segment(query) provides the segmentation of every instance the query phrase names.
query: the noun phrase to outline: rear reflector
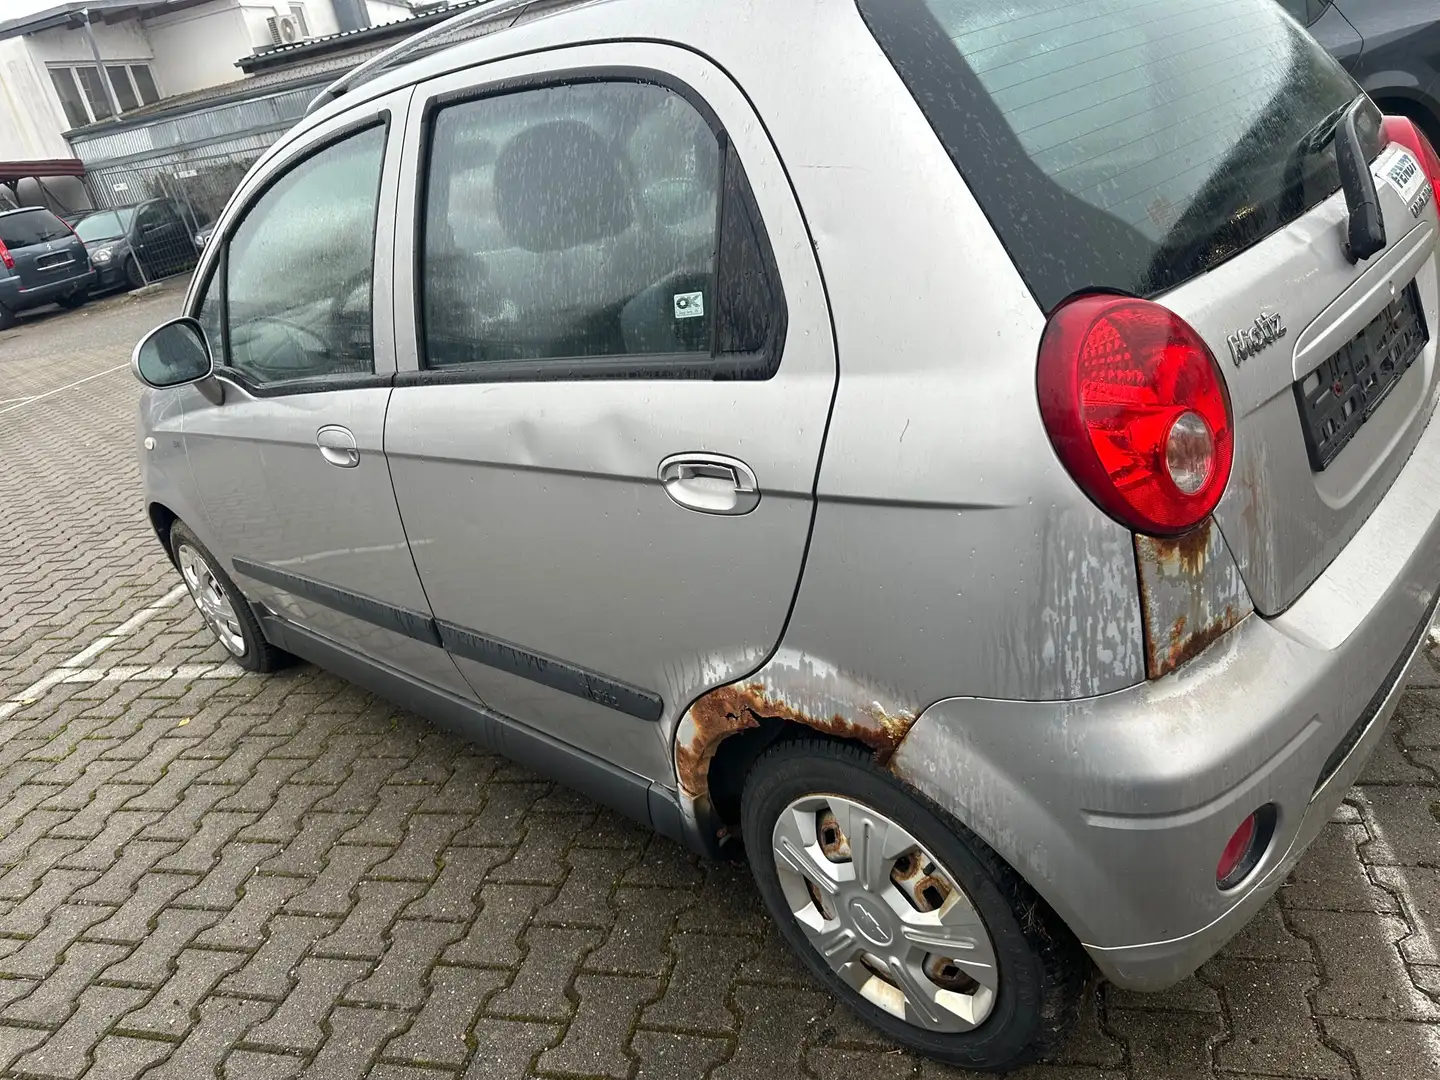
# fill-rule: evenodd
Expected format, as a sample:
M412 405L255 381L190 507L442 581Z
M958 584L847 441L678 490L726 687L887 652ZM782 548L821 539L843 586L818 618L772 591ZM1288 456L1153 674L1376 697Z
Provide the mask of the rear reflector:
M1274 804L1266 804L1249 815L1234 832L1222 851L1216 870L1216 886L1224 891L1237 886L1256 868L1273 834L1277 816Z

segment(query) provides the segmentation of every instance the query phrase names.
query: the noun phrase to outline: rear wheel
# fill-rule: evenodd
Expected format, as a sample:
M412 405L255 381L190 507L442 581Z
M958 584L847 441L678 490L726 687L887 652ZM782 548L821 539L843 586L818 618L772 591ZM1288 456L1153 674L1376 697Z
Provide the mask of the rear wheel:
M251 608L213 556L183 523L177 521L170 529L170 546L192 600L207 625L235 661L247 670L262 673L278 670L289 662L289 655L266 641Z
M142 287L146 282L136 257L132 255L127 259L124 269L125 280L128 288L135 289Z
M892 1039L928 1057L969 1068L1008 1069L1053 1051L1070 1028L1089 969L1087 958L1065 926L1010 867L960 823L878 766L861 748L817 739L799 739L778 744L757 761L747 779L742 810L747 851L761 894L788 942L831 991Z
M86 303L90 297L89 288L78 290L58 300L57 303L63 308L70 310L78 308Z
M8 329L17 325L18 320L14 313L7 307L0 303L0 330Z

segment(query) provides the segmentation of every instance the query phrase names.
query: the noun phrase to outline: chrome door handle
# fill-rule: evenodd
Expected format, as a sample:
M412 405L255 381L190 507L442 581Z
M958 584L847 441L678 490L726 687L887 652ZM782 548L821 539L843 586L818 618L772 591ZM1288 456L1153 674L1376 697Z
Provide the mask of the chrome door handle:
M761 495L755 475L749 466L737 459L721 455L695 452L673 455L660 463L658 476L667 494L677 505L699 512L723 515L743 515L753 510L760 500Z
M343 426L335 425L327 425L317 431L316 442L322 456L328 463L343 468L354 468L360 463L360 456L353 433Z

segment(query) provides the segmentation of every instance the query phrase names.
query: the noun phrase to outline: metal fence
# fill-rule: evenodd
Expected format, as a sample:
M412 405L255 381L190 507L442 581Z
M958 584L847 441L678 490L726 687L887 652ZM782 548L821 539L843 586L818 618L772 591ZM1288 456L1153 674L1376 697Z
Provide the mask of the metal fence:
M107 282L119 285L118 276L131 288L159 279L192 271L201 249L200 234L215 221L234 190L270 142L264 139L263 145L238 146L219 153L177 154L164 163L130 163L93 169L88 179L96 210L138 206L135 222L127 215L114 224L128 229L129 244L114 246L104 264L95 262ZM92 262L97 250L92 244Z

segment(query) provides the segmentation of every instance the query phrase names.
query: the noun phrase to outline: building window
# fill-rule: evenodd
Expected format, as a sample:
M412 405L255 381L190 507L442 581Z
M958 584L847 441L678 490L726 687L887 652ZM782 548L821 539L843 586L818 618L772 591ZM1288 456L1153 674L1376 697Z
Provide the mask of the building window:
M52 67L50 74L68 123L74 128L112 117L113 111L99 68L93 65L80 65L71 67ZM120 111L125 112L160 101L160 95L147 64L121 64L106 65Z
M139 107L139 102L125 66L106 66L121 112L132 110Z
M112 115L112 111L99 69L93 66L84 66L73 69L95 120L105 119Z

